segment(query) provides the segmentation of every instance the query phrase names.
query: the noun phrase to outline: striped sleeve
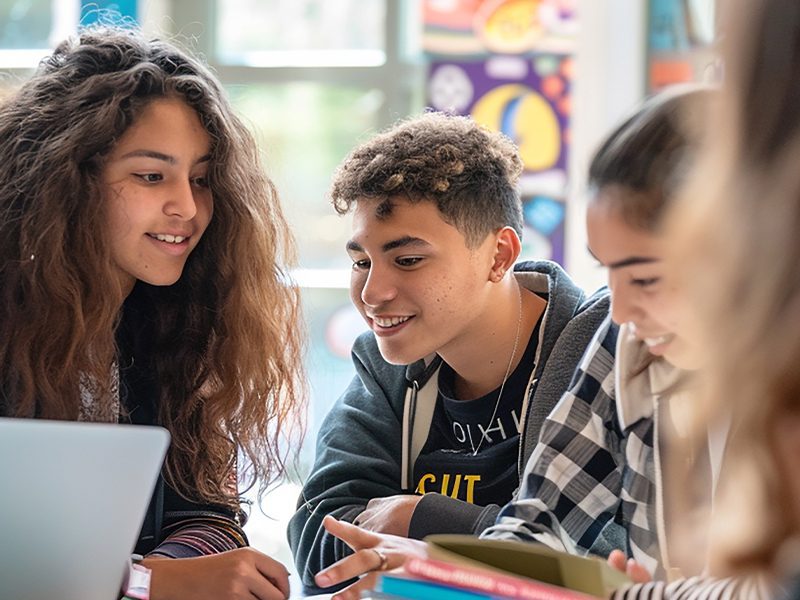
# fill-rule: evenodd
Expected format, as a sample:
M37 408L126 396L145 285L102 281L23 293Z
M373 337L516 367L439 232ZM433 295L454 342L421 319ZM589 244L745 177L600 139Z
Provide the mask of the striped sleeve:
M769 583L765 578L757 576L724 578L699 577L695 577L679 579L669 583L662 581L654 581L642 584L637 584L618 589L610 596L611 600L767 600L776 597L776 587Z
M216 554L248 546L249 542L242 527L246 519L246 515L241 509L235 510L230 507L196 503L183 498L168 486L165 488L163 522L161 529L162 542L147 555L171 558L189 558ZM229 474L226 491L232 498L237 496L237 473L235 469Z
M248 541L243 530L236 520L220 514L201 514L174 519L164 526L166 537L162 543L151 552L148 556L159 556L171 558L188 558L215 554L247 546Z

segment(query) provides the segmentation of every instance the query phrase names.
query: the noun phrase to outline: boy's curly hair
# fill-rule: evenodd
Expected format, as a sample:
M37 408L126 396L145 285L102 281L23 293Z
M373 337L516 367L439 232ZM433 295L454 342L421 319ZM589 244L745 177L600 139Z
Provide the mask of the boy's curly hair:
M476 247L489 232L509 225L522 235L522 215L517 183L523 167L515 144L503 134L490 131L467 117L430 112L400 122L353 150L335 172L330 194L333 205L340 214L348 213L358 201L376 201L376 214L380 217L391 215L393 199L402 198L412 202L433 201L445 220L464 234L468 247Z

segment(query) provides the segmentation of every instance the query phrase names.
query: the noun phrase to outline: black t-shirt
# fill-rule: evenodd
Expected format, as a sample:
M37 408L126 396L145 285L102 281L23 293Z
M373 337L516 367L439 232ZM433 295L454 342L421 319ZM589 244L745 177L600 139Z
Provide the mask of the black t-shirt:
M455 374L450 366L443 363L438 375L439 392L428 438L414 466L415 492L420 493L435 492L478 505L497 504L503 505L509 501L518 485L517 466L521 413L525 392L535 366L534 362L538 343L540 325L538 322L528 341L524 354L517 367L507 380L496 413L492 419L501 386L482 397L466 401L456 399L453 391Z

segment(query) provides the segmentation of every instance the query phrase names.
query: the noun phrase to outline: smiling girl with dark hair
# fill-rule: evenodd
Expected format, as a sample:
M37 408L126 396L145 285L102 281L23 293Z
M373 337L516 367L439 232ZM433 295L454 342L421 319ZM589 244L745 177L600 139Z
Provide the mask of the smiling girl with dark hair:
M297 422L303 404L300 313L297 287L289 284L286 269L293 259L293 248L275 188L263 172L253 138L234 113L218 81L201 63L168 42L147 39L134 30L92 28L61 44L40 65L36 73L0 106L0 413L5 416L163 425L173 441L136 549L153 571L152 598L264 598L288 595L288 583L283 565L246 547L236 482L237 453L245 459L240 474L249 487L260 481L261 491L283 472L287 436ZM210 556L192 560L157 560Z

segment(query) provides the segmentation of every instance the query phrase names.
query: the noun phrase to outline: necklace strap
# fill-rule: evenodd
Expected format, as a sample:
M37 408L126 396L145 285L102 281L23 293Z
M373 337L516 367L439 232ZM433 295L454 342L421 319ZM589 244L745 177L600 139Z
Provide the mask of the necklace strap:
M518 347L521 332L522 312L522 291L517 283L518 303L518 315L515 338L511 353L505 374L502 381L494 407L492 414L486 426L485 431L488 431L497 414L498 409L501 401L505 385L511 372L511 370ZM481 437L476 447L470 437L470 445L473 451L473 456L476 456L479 451L486 436L485 432L481 431Z

